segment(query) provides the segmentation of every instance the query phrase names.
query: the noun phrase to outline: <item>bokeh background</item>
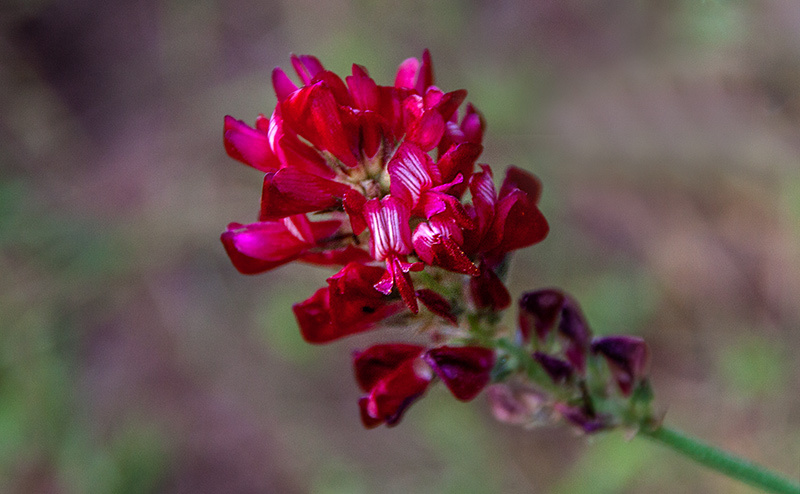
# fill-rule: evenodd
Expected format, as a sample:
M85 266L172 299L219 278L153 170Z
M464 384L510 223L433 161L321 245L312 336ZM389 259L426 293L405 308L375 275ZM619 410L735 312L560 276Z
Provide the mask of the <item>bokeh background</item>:
M228 262L217 236L229 221L255 220L261 181L259 173L225 157L221 121L226 113L251 122L275 104L268 75L293 52L316 54L328 68L345 74L353 61L367 66L378 83L391 84L397 63L430 47L440 88L465 88L489 122L483 160L500 169L512 163L537 173L546 183L542 207L553 228L546 242L517 254L510 274L513 294L544 286L562 286L580 300L596 333L639 333L651 343L656 400L669 423L792 476L800 476L800 108L800 3L793 0L444 0L434 1L310 0L4 0L0 10L0 492L17 493L673 493L677 492L748 493L750 489L702 469L643 439L626 440L620 432L585 440L564 428L521 430L494 422L482 397L469 404L456 403L440 386L412 408L398 428L364 431L359 423L349 352L387 337L377 332L318 348L301 342L289 305L308 297L330 273L320 268L290 266L256 277L239 276Z

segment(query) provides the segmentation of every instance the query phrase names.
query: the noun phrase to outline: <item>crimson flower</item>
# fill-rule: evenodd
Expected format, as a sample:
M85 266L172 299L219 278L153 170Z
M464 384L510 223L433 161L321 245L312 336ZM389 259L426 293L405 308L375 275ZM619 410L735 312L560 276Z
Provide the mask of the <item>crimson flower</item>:
M439 377L458 400L467 401L472 399L490 382L490 374L495 362L495 356L492 350L480 347L455 347L443 346L425 351L423 346L396 343L375 345L352 356L357 384L367 395L359 399L362 421L368 429L384 423L391 427L398 423L406 409L427 390L435 376Z

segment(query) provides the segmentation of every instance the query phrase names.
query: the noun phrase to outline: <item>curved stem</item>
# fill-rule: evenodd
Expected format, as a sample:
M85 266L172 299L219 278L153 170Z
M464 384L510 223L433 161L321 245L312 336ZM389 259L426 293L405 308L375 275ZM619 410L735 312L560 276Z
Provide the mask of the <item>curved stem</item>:
M687 457L709 468L767 492L782 494L800 494L800 483L796 483L776 473L742 458L733 455L708 444L695 439L683 433L664 426L660 426L653 430L641 429L640 434L667 446Z

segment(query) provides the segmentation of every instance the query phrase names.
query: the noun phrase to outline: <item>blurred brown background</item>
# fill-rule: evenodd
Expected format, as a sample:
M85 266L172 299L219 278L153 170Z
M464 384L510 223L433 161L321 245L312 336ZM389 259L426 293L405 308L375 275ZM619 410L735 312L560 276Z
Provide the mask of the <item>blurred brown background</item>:
M367 66L378 83L392 84L397 63L430 47L440 88L466 88L489 122L483 160L500 169L512 163L536 172L546 183L542 206L553 230L546 242L517 254L511 276L513 293L555 284L578 296L596 333L639 333L651 343L657 400L669 423L793 476L800 476L800 303L800 3L793 0L501 0L376 2L370 0L288 1L138 0L7 0L0 5L0 412L0 491L12 493L596 493L753 492L748 488L703 470L640 438L626 443L620 432L586 441L561 428L526 431L494 423L482 398L462 405L438 388L411 409L397 429L362 430L348 352L388 336L377 332L318 348L301 342L289 307L323 284L325 269L291 265L255 278L236 274L217 238L228 221L252 222L257 214L261 175L224 156L221 121L226 113L251 122L275 104L268 76L276 64L288 68L289 52L316 54L328 68L345 74L353 61Z

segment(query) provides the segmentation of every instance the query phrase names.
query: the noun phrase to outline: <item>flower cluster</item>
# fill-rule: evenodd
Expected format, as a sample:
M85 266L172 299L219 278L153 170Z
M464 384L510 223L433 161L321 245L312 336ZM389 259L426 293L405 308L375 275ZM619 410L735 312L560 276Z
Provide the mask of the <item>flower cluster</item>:
M510 168L498 192L489 166L475 164L481 152L485 121L471 104L460 110L467 91L444 92L435 86L430 55L426 50L421 60L409 58L400 65L393 86L379 86L359 64L343 80L311 56L292 56L291 62L301 84L297 86L281 68L273 70L272 81L278 103L269 119L261 114L253 127L231 117L225 117L224 142L228 155L265 173L258 222L247 224L231 223L221 239L235 267L244 274L260 273L295 260L322 265L342 266L323 287L293 309L304 339L312 343L323 343L374 328L387 318L419 313L419 301L428 310L422 317L434 326L459 326L460 316L470 310L500 310L510 305L510 296L496 272L509 252L542 241L549 228L537 205L541 186L535 177L517 168ZM364 425L395 424L405 408L426 389L434 377L441 379L459 400L470 400L488 383L495 352L478 346L443 346L440 331L431 331L434 346L427 348L404 344L377 345L354 356L357 381L368 395L360 401ZM461 298L460 285L468 286L470 303Z
M423 395L433 380L441 380L458 400L470 401L490 383L520 372L520 361L535 366L562 389L556 407L562 416L591 432L611 424L592 404L587 386L587 360L603 354L623 395L629 395L641 380L647 350L632 339L605 339L593 341L576 305L560 292L549 290L526 294L521 301L519 337L513 353L503 341L499 313L511 305L511 297L502 280L510 253L544 240L549 226L537 206L542 186L535 176L510 166L498 190L490 166L477 163L486 122L470 103L461 109L467 91L444 92L435 86L430 55L426 50L421 60L410 58L400 64L393 86L379 86L359 64L343 80L311 56L291 56L299 86L279 67L271 75L278 103L270 117L258 116L254 128L229 116L225 118L224 142L228 155L265 173L258 222L247 224L231 223L220 238L235 267L244 274L260 273L293 261L338 267L325 286L292 307L303 338L311 343L324 343L389 324L414 325L428 337L428 345L389 342L353 354L356 381L365 394L358 403L365 427L396 424L410 404ZM517 368L509 364L516 357Z

